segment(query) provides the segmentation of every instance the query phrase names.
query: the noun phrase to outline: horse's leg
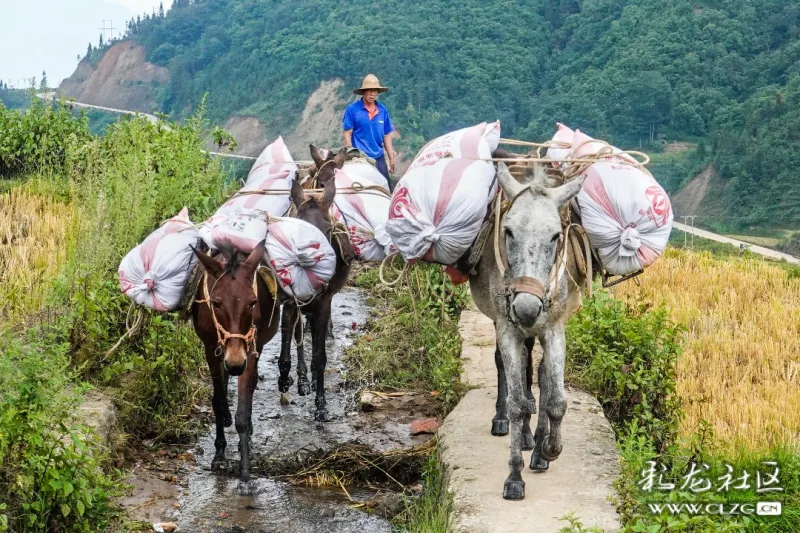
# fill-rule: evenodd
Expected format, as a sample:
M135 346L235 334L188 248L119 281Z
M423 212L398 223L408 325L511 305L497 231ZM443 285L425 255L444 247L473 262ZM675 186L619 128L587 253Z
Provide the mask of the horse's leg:
M502 357L500 353L499 345L496 342L495 357L494 355L497 372L497 387L496 412L492 422L492 427L491 434L495 436L504 436L508 434L508 417L506 409L506 404L507 388L505 371L503 365Z
M327 324L330 318L331 296L327 296L322 299L317 313L313 313L312 337L313 341L311 366L312 378L316 385L315 391L316 391L315 403L316 407L315 420L322 422L326 422L331 420L327 409L325 396L324 381L325 371L327 362L326 347L326 340Z
M278 386L281 393L287 393L289 388L293 383L293 379L290 374L291 364L291 344L296 321L299 315L298 309L294 305L286 304L282 308L282 313L280 329L281 333L281 350L278 362L279 372Z
M215 417L216 436L215 441L215 454L211 465L213 469L223 466L225 462L225 450L227 444L224 429L232 424L232 418L228 404L227 393L228 376L224 369L223 359L215 355L216 346L211 347L206 347L206 357L212 379L213 389L212 406Z
M562 452L563 445L561 435L561 424L567 406L564 384L564 372L566 345L564 328L560 326L555 326L543 332L540 338L544 353L543 359L546 363L540 386L546 382L547 393L546 404L542 402L542 410L546 411L549 422L549 435L542 440L540 455L546 461L556 460Z
M516 328L504 319L499 319L497 330L497 341L506 375L507 387L508 391L506 404L510 425L510 456L509 463L510 473L504 484L503 495L504 499L515 500L520 500L524 498L525 484L521 476L521 471L524 466L524 462L521 451L524 440L523 435L523 420L528 410L527 399L524 392L525 378L525 372L524 365L527 355L524 351L524 339Z
M526 381L525 394L527 401L527 413L523 419L523 439L522 450L529 451L534 449L534 438L530 426L531 415L536 413L536 402L532 390L532 373L533 359L532 354L535 338L527 338L524 343L526 357L524 362L526 370Z
M305 361L304 350L304 334L302 315L299 315L294 331L296 348L297 350L297 364L296 368L298 379L298 394L301 396L305 396L309 394L311 390L310 384L308 378L308 369Z
M530 469L537 471L546 471L549 467L549 461L545 460L541 455L541 449L543 441L547 437L549 430L549 420L546 410L543 406L548 405L548 399L549 385L546 378L547 374L546 369L546 360L544 357L539 365L538 372L538 379L541 409L539 410L537 427L534 436L534 449L531 458Z
M253 395L257 379L257 361L254 355L249 354L246 368L243 374L238 377L238 401L235 419L235 426L239 436L240 468L240 480L245 482L250 480L251 448L252 420L252 409Z
M334 339L335 338L333 332L333 321L331 315L332 311L331 310L328 314L328 325L326 331L326 338L330 339Z

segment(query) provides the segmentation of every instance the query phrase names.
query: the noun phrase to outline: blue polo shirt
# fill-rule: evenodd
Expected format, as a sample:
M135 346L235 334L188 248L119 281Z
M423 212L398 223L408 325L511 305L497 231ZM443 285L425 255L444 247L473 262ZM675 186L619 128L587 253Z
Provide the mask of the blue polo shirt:
M384 136L394 131L387 109L382 103L376 102L378 113L371 119L361 97L346 108L343 120L343 131L353 130L352 139L353 146L361 151L370 158L379 158L384 154L383 141Z

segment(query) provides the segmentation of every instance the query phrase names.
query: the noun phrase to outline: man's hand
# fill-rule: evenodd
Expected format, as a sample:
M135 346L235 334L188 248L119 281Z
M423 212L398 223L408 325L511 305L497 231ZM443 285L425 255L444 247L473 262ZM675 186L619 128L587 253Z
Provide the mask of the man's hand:
M395 161L394 154L389 155L389 163L388 167L389 173L394 173L395 171Z

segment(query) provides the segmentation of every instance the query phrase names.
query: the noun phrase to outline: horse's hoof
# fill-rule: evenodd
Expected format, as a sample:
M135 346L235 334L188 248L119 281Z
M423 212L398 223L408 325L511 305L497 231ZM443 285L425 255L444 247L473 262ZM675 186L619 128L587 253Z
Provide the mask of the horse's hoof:
M555 461L560 455L564 446L559 445L557 448L549 444L550 440L549 436L543 440L541 448L541 457L545 460L549 462Z
M506 436L509 432L509 421L506 419L492 419L492 425L491 434L494 436Z
M223 455L221 458L216 455L211 464L211 471L223 471L227 469L227 462Z
M527 433L523 433L523 438L521 448L522 451L530 451L534 449L535 445L533 434L529 430Z
M232 416L230 412L225 413L222 418L222 423L223 427L229 427L233 424L233 420Z
M506 480L504 484L503 494L503 498L507 500L523 500L525 496L525 482L521 480Z
M534 451L531 457L530 469L536 472L546 472L549 468L549 461L543 459L538 451Z
M294 379L290 376L285 377L279 377L278 384L279 388L279 392L284 393L288 392L289 388L294 384Z
M318 409L315 413L315 421L320 422L330 422L331 420L330 414L326 408L322 408L324 409Z
M536 402L535 398L528 398L526 402L526 406L528 413L532 415L537 413Z
M301 396L306 396L310 394L311 390L310 384L309 384L308 380L300 380L298 383L298 394Z

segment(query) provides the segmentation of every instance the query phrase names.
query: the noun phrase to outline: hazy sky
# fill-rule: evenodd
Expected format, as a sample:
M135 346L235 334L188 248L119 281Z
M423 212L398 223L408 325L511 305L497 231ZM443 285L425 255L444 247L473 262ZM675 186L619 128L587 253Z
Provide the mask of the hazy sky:
M131 17L157 9L161 0L0 0L0 74L0 78L11 85L29 85L23 79L35 76L38 84L43 70L47 72L49 85L54 87L73 72L77 64L77 57L85 54L89 42L96 46L105 20L107 27L113 21L114 35L118 37ZM172 0L163 0L165 10L172 4Z

